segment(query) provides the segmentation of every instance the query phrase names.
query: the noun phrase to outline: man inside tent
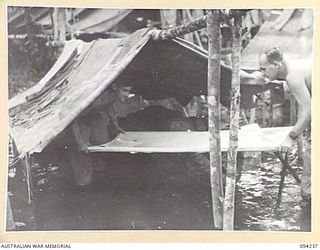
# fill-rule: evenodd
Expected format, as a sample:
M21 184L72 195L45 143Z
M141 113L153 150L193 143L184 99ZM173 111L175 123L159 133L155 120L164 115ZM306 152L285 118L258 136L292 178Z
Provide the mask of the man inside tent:
M297 140L300 135L304 134L305 142L305 150L303 160L303 170L301 184L301 195L304 201L311 202L311 120L311 90L312 68L312 61L310 56L303 59L289 61L285 59L281 51L277 48L273 47L260 54L259 60L259 64L262 75L266 77L271 81L278 79L281 80L285 80L299 106L299 115L295 125L289 134L283 142L281 146L282 152L288 152L298 140Z
M114 106L116 102L122 102L128 98L132 87L124 84L118 85L114 84L102 94L72 122L70 131L73 137L73 145L68 147L68 150L72 167L74 172L76 186L88 186L93 180L93 160L88 153L87 149L89 145L100 145L109 142L112 138L112 130L116 134L124 132L118 124L117 115Z

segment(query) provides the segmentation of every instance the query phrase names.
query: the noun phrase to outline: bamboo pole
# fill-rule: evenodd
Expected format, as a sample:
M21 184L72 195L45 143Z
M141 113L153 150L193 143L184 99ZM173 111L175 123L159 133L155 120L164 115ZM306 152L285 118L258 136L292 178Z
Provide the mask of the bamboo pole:
M238 139L239 122L240 110L240 64L241 42L241 15L236 14L234 18L234 24L232 28L233 39L232 56L232 75L231 94L230 119L230 127L229 144L227 165L226 182L226 187L223 210L223 230L234 230L234 208L235 196L236 174L237 159Z
M208 103L210 148L210 176L212 199L212 203L214 222L215 228L222 229L223 221L223 200L222 177L221 149L220 132L220 55L221 39L220 20L219 22L220 15L218 10L213 10L208 13L207 18L207 31L209 40L208 45L209 54L208 57Z

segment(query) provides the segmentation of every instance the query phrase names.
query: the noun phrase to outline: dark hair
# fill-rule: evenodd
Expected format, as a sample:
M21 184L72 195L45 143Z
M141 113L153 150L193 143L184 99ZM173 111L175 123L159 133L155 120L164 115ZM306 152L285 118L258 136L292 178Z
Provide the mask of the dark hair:
M272 48L265 50L264 53L265 54L267 59L269 63L274 63L276 61L281 62L283 59L283 54L280 50L280 49L276 47L272 47Z

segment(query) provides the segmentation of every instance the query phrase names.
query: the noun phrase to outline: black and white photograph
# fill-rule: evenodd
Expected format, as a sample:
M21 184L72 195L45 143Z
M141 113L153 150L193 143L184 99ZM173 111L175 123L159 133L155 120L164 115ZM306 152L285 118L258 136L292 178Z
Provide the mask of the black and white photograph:
M314 64L313 50L314 8L221 9L87 8L7 5L6 10L8 82L8 155L6 183L2 183L6 192L5 232L100 232L189 230L204 231L294 232L309 233L314 231L311 174L311 113L312 80Z

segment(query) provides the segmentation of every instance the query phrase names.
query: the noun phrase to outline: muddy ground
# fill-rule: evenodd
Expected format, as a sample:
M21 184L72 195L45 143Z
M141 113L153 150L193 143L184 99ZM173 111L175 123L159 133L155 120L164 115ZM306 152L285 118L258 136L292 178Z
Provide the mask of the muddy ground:
M11 181L11 199L17 230L119 230L164 230L168 229L185 230L214 230L211 203L211 194L208 171L204 170L192 163L193 156L189 154L134 154L110 154L109 164L103 169L96 169L94 184L88 189L79 189L73 183L73 177L72 170L67 166L49 163L41 168L36 161L33 165L34 189L32 204L28 205L23 174ZM300 208L299 186L289 174L286 179L280 207L276 209L276 203L280 179L281 163L271 155L262 155L263 162L257 165L257 160L252 158L245 158L244 169L238 175L236 196L235 225L235 230L274 231L310 231L310 208Z

